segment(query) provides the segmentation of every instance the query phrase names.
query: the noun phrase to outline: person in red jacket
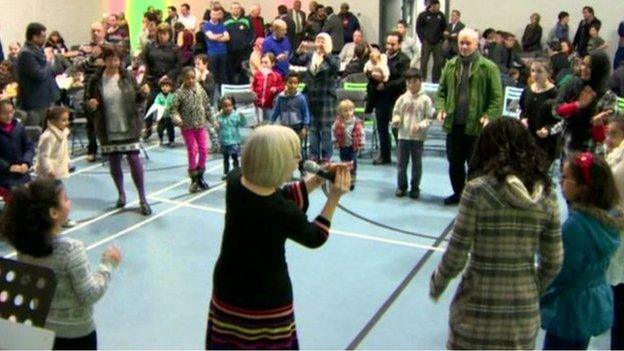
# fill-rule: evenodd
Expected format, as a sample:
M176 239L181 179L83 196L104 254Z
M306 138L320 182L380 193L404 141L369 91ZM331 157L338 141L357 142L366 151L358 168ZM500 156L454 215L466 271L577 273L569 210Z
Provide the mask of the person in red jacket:
M351 185L350 189L353 190L355 186L356 173L357 167L357 153L365 146L365 137L364 128L362 120L354 116L355 105L351 100L345 99L340 102L338 109L339 114L336 119L332 127L332 132L334 139L335 146L340 150L340 158L342 162L352 162L351 173Z
M272 115L275 97L284 90L284 83L280 74L274 70L276 58L272 53L266 53L261 60L261 69L253 75L252 89L256 95L256 99L255 103L256 107L256 116L258 123L268 122Z

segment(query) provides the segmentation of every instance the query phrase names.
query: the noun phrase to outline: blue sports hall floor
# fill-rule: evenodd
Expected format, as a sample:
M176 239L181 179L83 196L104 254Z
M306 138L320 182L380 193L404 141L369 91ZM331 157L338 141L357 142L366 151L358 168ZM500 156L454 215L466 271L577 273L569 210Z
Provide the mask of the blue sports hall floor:
M451 192L447 171L447 160L438 152L426 152L420 200L395 197L396 166L372 166L370 157L360 158L356 190L344 197L334 217L330 239L322 248L311 250L290 242L287 246L287 258L294 289L296 318L301 349L443 349L447 338L449 305L459 280L455 279L437 304L428 298L429 278L441 258L457 208L442 206L442 199ZM145 161L147 192L154 211L153 216L145 217L138 213L135 190L128 169L124 166L128 207L123 211L114 208L116 192L106 163L88 164L82 156L73 160L78 169L65 183L72 202L71 218L80 224L63 234L85 241L93 269L107 245L116 244L123 248L124 260L114 275L108 293L95 305L99 349L203 349L212 281L212 271L219 253L224 222L224 204L225 188L222 180L222 161L219 155L210 157L207 178L213 188L201 193L189 194L186 173L186 151L178 135L176 148L170 149L151 144L147 146L150 159ZM324 202L324 194L319 190L311 195L310 219L317 215ZM609 335L605 334L592 340L590 349L609 349ZM0 255L14 257L11 248L0 241ZM543 336L541 332L536 346L541 349Z

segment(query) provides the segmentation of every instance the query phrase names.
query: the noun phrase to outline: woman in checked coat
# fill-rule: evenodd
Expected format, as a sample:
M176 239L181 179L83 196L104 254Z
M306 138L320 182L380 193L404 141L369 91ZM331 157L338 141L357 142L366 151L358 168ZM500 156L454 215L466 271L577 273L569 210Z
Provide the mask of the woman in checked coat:
M317 161L328 162L331 158L333 150L331 127L337 115L337 99L336 92L340 61L338 57L332 54L332 44L331 37L326 33L319 33L316 38L316 50L312 53L304 54L299 51L293 59L293 64L307 66L303 81L306 86L304 91L309 103L311 118L309 132L310 158Z
M471 167L476 177L465 186L451 239L441 262L432 276L430 286L430 296L437 300L452 279L468 264L450 308L450 331L446 347L450 349L533 349L540 324L539 298L559 271L563 260L561 229L557 198L548 175L548 163L545 155L519 121L511 119L499 119L487 125L479 139Z

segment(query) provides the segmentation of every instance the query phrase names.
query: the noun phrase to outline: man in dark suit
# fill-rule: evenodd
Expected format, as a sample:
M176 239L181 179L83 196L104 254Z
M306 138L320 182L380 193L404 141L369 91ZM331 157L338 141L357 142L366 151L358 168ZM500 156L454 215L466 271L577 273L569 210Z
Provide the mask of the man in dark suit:
M286 35L291 45L295 42L295 24L291 17L289 16L288 15L288 10L286 6L287 5L279 5L278 8L278 15L275 19L280 19L284 21L286 23L287 27L287 31ZM298 48L293 45L294 46L290 46L295 49Z
M301 9L302 5L301 1L297 0L293 2L293 8L288 11L288 17L290 17L294 24L294 33L295 31L294 41L291 42L293 49L297 49L304 37L305 31L304 33L306 18L306 14Z
M406 88L404 75L410 65L410 58L400 50L402 37L398 32L392 32L387 36L386 43L386 54L388 58L387 64L390 72L389 78L387 82L383 82L383 78L377 81L376 86L379 96L375 104L375 109L377 125L377 130L379 138L380 151L379 155L373 162L374 165L391 164L391 144L389 132L389 124L394 105L399 96L405 92Z
M447 60L452 58L458 55L458 35L461 30L465 28L465 26L460 20L461 15L460 11L454 9L451 13L450 22L444 32L444 37L446 41L444 45L444 55Z
M344 45L344 30L342 26L342 22L340 18L334 11L332 7L328 6L325 9L325 13L327 17L324 23L321 31L329 34L332 40L333 48L332 54L338 55L342 49Z
M18 81L18 94L17 98L18 106L27 113L24 124L28 126L40 126L44 119L47 108L51 106L57 99L59 95L58 89L52 67L44 53L43 47L46 41L46 28L43 24L34 22L28 25L26 31L26 43L19 53L17 61Z

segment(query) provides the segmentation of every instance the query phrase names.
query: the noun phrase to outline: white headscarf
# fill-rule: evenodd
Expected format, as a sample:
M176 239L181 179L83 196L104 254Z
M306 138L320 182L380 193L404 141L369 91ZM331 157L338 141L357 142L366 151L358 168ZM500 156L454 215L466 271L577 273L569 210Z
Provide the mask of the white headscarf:
M324 57L319 55L316 51L314 51L311 62L311 71L313 75L317 74L323 62ZM319 33L316 38L324 38L324 46L326 55L331 55L333 47L330 35L326 33Z

